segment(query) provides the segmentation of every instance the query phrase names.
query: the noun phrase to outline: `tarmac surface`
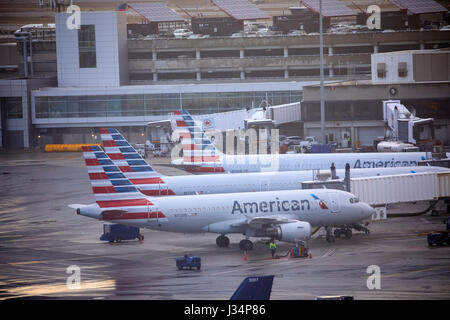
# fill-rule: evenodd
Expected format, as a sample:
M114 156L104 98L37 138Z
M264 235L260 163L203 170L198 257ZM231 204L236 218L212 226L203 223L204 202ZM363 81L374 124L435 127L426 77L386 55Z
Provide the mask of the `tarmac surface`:
M255 249L247 254L246 262L238 244L243 235L230 235L231 243L229 248L218 248L215 243L216 234L179 234L148 230L144 230L145 241L127 241L112 244L98 240L102 232L102 222L78 215L66 205L76 203L89 204L95 201L81 153L0 152L0 300L15 298L89 299L228 299L246 276L275 274L271 299L312 299L321 295L352 295L356 299L450 299L450 246L428 248L426 240L426 232L444 230L443 220L447 216L432 217L428 214L414 217L394 218L369 224L370 234L354 232L351 239L340 238L334 243L327 243L321 236L311 239L308 244L313 258L292 259L284 258L272 260L267 243L254 239ZM202 259L202 270L178 271L174 259L185 254L199 255ZM187 173L167 166L168 158L147 159L159 172L170 175ZM377 265L381 270L380 288L371 290L367 286L368 278L367 267ZM80 268L80 288L74 288L71 284L72 268ZM292 245L278 242L277 254L284 255Z

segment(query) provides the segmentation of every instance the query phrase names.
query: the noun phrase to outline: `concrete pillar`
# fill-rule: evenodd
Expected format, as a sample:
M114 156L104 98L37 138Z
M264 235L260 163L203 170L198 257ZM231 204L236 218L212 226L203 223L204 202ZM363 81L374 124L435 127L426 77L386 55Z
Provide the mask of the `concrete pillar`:
M421 42L420 45L420 50L424 50L425 48L425 43Z
M152 52L152 59L153 61L157 60L157 54L155 49L153 49Z
M348 146L354 148L355 146L355 141L357 140L356 137L356 131L354 126L352 122L352 124L350 128L350 134L351 142L351 146Z
M244 49L240 49L240 58L244 58L245 57L244 53Z
M284 47L284 56L286 59L289 55L288 52L288 48L286 47Z
M243 80L245 79L245 73L243 69L241 69L240 72L240 79Z
M328 54L329 56L333 56L333 47L332 46L328 46Z
M22 101L23 129L24 143L23 147L25 148L29 148L30 146L30 129L28 113L28 106L29 102L28 100L28 96L27 94L22 96ZM27 86L27 91L29 86L29 85L28 81L26 82Z
M330 66L329 67L329 75L330 79L332 77L334 77L334 70L332 65Z
M374 53L378 53L379 51L379 47L376 43L376 45L374 45L374 50L373 51Z
M158 81L158 75L156 69L153 73L153 81L156 82Z
M200 52L200 50L198 49L196 49L196 59L199 60L201 59Z
M2 123L2 112L0 112L0 148L4 147L3 146L3 139L2 134L3 130Z
M200 70L196 70L196 80L199 81L201 80L201 74Z
M284 70L284 78L287 79L289 78L289 72L287 68Z

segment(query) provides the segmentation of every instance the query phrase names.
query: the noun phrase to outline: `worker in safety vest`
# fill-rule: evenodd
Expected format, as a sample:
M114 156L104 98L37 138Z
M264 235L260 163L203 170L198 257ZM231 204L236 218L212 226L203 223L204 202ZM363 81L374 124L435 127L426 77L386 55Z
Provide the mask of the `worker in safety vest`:
M276 248L277 248L276 244L274 240L275 239L271 239L270 244L269 242L269 247L271 251L272 257L273 259L275 256Z

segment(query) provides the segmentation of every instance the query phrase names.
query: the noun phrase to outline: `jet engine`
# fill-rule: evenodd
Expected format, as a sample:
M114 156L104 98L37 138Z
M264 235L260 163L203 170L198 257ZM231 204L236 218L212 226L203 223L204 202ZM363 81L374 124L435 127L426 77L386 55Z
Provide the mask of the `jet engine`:
M311 225L307 222L297 221L299 222L295 222L284 224L278 225L275 230L276 230L276 238L281 241L290 242L295 242L299 240L305 240L309 239L311 232Z

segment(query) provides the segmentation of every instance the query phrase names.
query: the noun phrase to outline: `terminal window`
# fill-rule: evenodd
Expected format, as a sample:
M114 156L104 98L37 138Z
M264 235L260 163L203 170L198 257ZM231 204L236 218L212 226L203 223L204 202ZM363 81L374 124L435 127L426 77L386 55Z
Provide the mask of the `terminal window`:
M95 33L95 25L81 25L78 31L79 60L79 64L80 68L96 68L96 56Z
M407 77L407 63L405 62L399 62L398 65L398 76L401 77Z
M377 72L378 78L385 78L386 76L386 63L378 63L377 66Z
M4 98L0 98L0 109L4 110L6 119L19 119L23 118L22 107L22 98L20 97L8 97Z

